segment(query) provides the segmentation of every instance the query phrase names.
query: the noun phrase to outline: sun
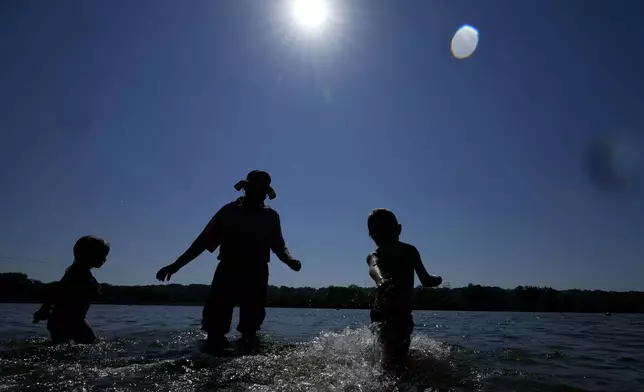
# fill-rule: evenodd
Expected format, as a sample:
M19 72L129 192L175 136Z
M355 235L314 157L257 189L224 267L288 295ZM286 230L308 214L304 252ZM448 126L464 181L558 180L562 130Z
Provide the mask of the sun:
M304 27L311 29L315 29L321 27L326 21L328 17L328 6L325 0L294 0L293 5L293 16L298 23Z

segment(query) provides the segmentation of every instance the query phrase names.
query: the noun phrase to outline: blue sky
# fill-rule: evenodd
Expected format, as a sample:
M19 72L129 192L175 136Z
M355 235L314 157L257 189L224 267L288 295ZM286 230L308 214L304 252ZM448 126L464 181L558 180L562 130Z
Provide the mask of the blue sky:
M334 1L327 26L314 33L293 24L288 1L71 1L7 1L0 6L0 271L20 271L45 281L58 279L72 259L71 250L76 238L86 234L102 235L113 245L109 261L95 276L111 284L152 284L156 270L181 254L220 206L238 196L232 185L253 168L270 171L278 197L270 204L280 212L287 244L304 265L296 274L274 258L271 264L272 285L371 285L364 259L373 246L366 233L366 216L376 206L393 209L403 225L403 239L418 246L428 269L456 287L472 282L511 288L519 284L546 285L557 288L644 289L644 197L636 192L597 188L584 169L584 152L595 138L613 138L637 147L644 131L644 54L644 5L639 2L573 1ZM448 48L455 31L465 23L480 30L480 45L472 58L457 61ZM177 283L209 283L217 262L215 255L205 254L174 276Z

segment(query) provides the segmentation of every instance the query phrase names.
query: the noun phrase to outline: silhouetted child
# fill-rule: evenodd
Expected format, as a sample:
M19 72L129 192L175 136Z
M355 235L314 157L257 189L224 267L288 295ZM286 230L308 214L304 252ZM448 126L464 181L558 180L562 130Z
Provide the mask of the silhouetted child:
M90 344L96 340L96 336L85 319L92 300L98 292L98 283L91 273L91 268L99 268L105 263L110 250L109 244L101 238L86 236L79 239L76 243L73 250L75 260L71 266L67 268L63 278L58 282L53 283L50 290L46 293L46 298L40 309L34 313L33 323L48 319L47 325L51 338L54 343L73 341L84 344Z
M422 285L426 287L434 287L442 284L442 278L430 275L424 267L419 252L414 246L401 242L399 238L402 228L396 217L391 211L384 209L375 209L368 218L368 228L370 236L378 248L368 256L367 260L370 270L370 275L376 284L376 296L371 312L371 320L374 324L379 342L383 349L383 363L386 369L393 370L403 368L406 362L411 340L414 325L412 315L412 299L414 287L414 272L418 275Z

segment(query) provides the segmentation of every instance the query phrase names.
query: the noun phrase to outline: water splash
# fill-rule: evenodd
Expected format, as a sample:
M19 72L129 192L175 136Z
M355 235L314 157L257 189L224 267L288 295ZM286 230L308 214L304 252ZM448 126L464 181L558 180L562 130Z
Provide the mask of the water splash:
M310 342L298 345L294 348L278 355L267 355L237 358L221 373L220 382L233 381L243 384L246 389L259 392L278 391L341 391L346 392L418 390L419 383L430 383L437 379L450 379L454 372L451 356L451 348L420 335L415 337L412 342L412 352L409 370L400 377L390 377L383 373L381 365L382 356L370 330L364 327L357 329L345 329L342 333L324 332Z
M215 358L199 353L195 348L201 335L199 331L182 332L165 343L155 340L122 339L114 341L104 340L93 346L68 345L54 346L41 341L15 345L0 356L0 391L18 391L25 384L30 384L34 390L64 390L85 391L100 390L123 391L194 391L211 390L268 392L273 391L340 391L344 392L441 390L436 388L459 384L455 374L452 356L453 347L432 340L422 335L414 336L409 370L400 377L386 376L381 369L381 355L370 330L366 327L355 329L346 329L341 332L324 332L308 343L287 344L266 338L266 351L261 355L230 358Z

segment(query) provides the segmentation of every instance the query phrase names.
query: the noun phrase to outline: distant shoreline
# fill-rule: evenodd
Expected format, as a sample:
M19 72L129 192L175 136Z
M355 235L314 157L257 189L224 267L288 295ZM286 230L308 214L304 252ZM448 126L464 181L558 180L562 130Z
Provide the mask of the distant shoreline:
M442 312L477 313L529 313L552 314L596 314L605 315L606 313L613 314L644 314L644 312L611 312L589 311L580 311L574 312L570 311L564 312L559 311L535 310L526 311L518 310L470 310L448 309L414 309L413 312ZM143 306L166 307L203 307L204 303L198 303L194 302L188 303L117 303L95 302L91 305L126 306ZM332 307L305 307L277 306L267 305L266 308L285 309L299 309L322 310L362 310L367 311L371 308L343 307L338 308ZM8 302L0 301L0 305L24 305L29 304L38 306L41 303L36 301L12 302Z
M465 287L454 288L444 287L429 290L415 288L411 307L416 310L447 311L561 313L644 313L644 292L611 292L596 290L557 290L547 287L519 286L513 289L506 289L471 284ZM311 309L370 309L375 297L375 288L371 287L366 288L353 285L346 287L332 286L319 288L301 287L269 286L267 294L267 307L276 308ZM184 285L174 284L138 286L121 286L102 284L101 294L94 300L94 304L117 305L164 306L202 306L210 291L209 285L200 284ZM0 303L40 303L47 295L50 285L29 278L25 273L0 273Z

